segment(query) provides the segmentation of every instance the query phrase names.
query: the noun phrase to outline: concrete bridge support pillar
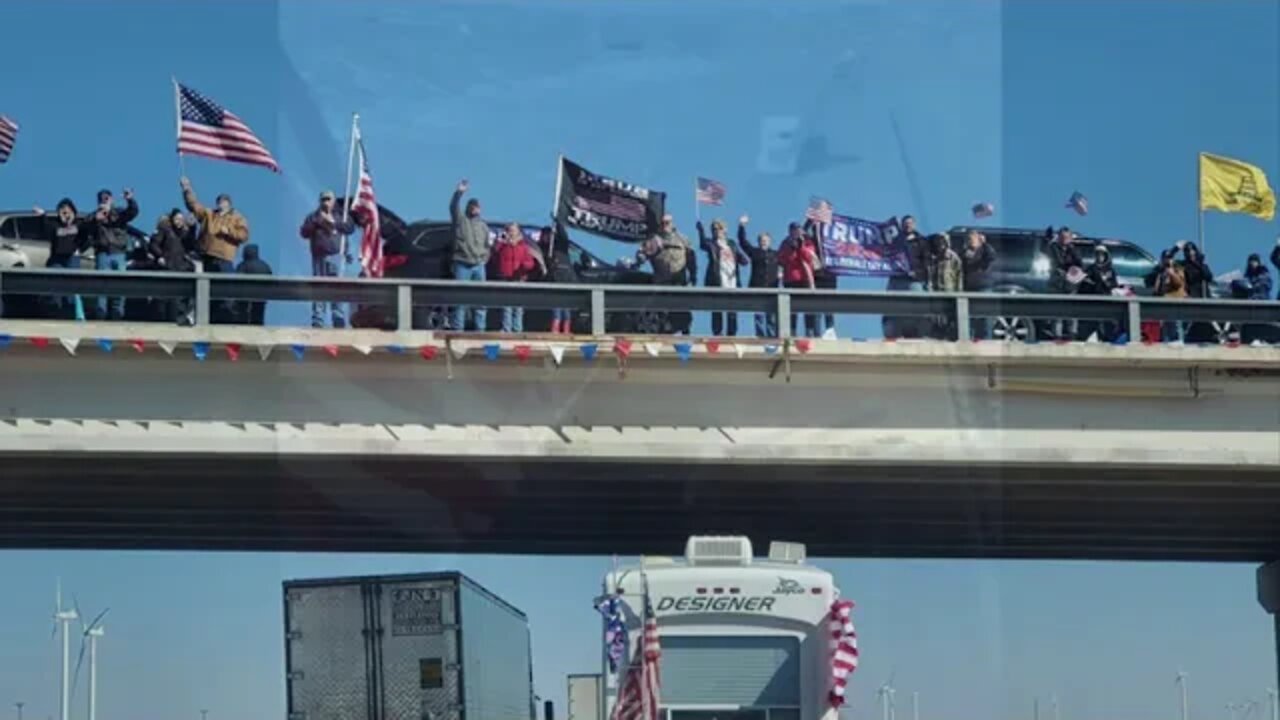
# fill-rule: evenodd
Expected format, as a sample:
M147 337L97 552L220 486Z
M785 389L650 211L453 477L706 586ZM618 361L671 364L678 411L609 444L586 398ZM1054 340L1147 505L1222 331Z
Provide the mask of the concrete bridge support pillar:
M1259 602L1273 617L1277 657L1277 683L1276 687L1280 687L1280 560L1274 560L1259 567L1257 573L1257 593Z

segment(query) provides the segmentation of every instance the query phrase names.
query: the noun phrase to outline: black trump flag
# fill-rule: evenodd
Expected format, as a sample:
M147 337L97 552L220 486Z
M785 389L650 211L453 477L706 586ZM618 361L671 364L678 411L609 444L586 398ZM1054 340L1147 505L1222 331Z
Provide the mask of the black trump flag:
M637 243L646 241L660 229L665 207L665 193L660 192L593 173L565 158L561 158L557 186L556 219L565 226L625 242Z

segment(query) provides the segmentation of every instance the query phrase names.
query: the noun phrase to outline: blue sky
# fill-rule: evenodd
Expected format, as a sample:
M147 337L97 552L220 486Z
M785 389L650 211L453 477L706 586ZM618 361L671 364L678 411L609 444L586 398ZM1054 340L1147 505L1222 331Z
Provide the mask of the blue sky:
M1280 21L1275 3L1258 0L1119 2L947 0L548 2L33 2L5 3L6 55L27 60L0 64L1 110L23 125L17 152L0 171L0 206L52 205L65 194L86 205L99 187L135 187L147 224L178 202L171 74L227 106L255 128L277 155L284 173L190 158L187 171L203 197L230 191L277 272L301 274L307 257L296 227L320 190L342 185L350 112L359 111L380 200L406 218L442 217L455 181L466 176L492 216L537 221L550 208L555 158L560 151L593 169L666 190L680 226L692 234L692 178L699 174L721 179L730 189L726 219L749 211L757 227L779 233L812 194L826 195L844 212L871 219L914 212L928 231L966 222L973 202L994 202L993 224L1032 227L1066 223L1091 234L1128 238L1155 250L1195 234L1195 155L1201 149L1248 159L1278 179ZM856 681L857 717L873 714L873 689L896 668L899 689L922 691L926 716L1027 718L1033 697L1059 693L1065 718L1165 719L1177 710L1171 676L1180 664L1191 672L1196 717L1214 717L1226 702L1259 697L1276 676L1271 622L1255 603L1252 567L1134 564L841 561L828 563L858 604L867 662ZM531 613L539 693L561 700L565 674L594 668L596 629L588 604L605 564L599 559L553 559L6 552L0 563L0 704L23 698L35 719L54 712L56 678L47 619L57 573L89 608L114 606L104 650L103 717L188 718L205 706L226 717L278 717L283 708L279 581L285 577L453 567L464 570ZM1224 273L1273 243L1275 225L1212 213L1205 223L1214 270ZM1091 215L1079 219L1061 207L1074 189L1090 197ZM628 254L618 243L585 239L606 260ZM795 127L791 141L777 137L777 127Z

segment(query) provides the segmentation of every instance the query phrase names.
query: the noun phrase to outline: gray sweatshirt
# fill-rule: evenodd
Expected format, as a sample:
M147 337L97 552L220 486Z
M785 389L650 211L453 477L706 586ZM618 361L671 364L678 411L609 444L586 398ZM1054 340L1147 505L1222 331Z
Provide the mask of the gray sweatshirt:
M487 264L490 256L489 231L487 224L480 218L467 217L460 204L462 193L455 190L450 203L450 211L455 238L453 256L453 261L473 266Z

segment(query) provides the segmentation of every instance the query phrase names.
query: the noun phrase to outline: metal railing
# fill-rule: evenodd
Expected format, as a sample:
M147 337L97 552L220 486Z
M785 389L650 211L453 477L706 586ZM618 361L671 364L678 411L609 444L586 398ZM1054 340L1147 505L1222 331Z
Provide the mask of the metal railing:
M949 318L959 340L970 340L970 318L1023 318L1034 321L1069 320L1112 322L1137 339L1142 322L1263 324L1280 323L1280 302L1270 301L977 293L931 293L870 291L551 284L392 279L356 279L157 272L108 272L38 269L0 269L0 295L140 297L193 300L196 326L210 324L214 303L234 301L341 302L392 308L398 330L412 330L413 307L458 305L536 309L561 309L590 313L592 334L606 335L606 316L614 313L723 311L777 314L779 337L791 337L791 314L845 314L914 317L929 316Z

